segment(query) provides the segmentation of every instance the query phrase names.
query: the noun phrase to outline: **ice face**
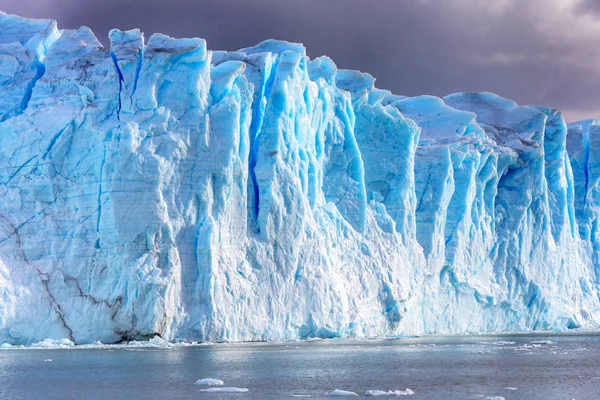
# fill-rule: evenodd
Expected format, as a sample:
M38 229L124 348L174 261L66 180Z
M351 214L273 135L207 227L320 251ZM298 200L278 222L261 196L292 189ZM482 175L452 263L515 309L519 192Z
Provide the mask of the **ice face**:
M576 222L572 225L579 228L579 235L586 245L587 253L591 255L595 271L595 284L600 283L600 234L598 216L599 216L600 194L599 178L600 174L600 160L598 150L600 143L600 121L590 120L568 125L567 147L573 179L570 189L570 195L574 200L574 211Z
M303 45L270 40L236 52L209 52L204 39L176 39L156 33L146 40L139 30L109 32L110 48L106 50L88 28L58 31L55 21L31 20L0 13L0 295L0 343L22 344L65 339L72 343L114 342L159 336L170 341L272 340L393 334L460 333L597 327L600 311L597 288L600 281L599 174L597 153L600 124L591 120L567 126L558 111L537 107L525 107L489 93L407 98L376 88L372 75L338 69L327 56L309 60Z

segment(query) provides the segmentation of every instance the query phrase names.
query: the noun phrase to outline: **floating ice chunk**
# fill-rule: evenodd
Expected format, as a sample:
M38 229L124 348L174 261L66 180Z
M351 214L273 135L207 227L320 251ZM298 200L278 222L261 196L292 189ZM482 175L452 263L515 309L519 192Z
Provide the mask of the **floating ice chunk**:
M512 345L516 344L516 342L510 341L496 341L491 343L493 344L491 345L500 346L508 345Z
M311 396L312 395L300 394L294 394L290 395L291 397L298 398L310 398Z
M8 343L3 343L1 344L0 345L0 349L10 349L14 347L14 346Z
M155 346L162 347L170 347L171 345L171 343L170 343L164 339L158 336L155 336L148 341L148 344Z
M225 383L222 380L210 378L203 378L205 379L200 379L195 382L196 385L211 386L221 386Z
M489 396L484 398L486 399L484 400L505 400L505 398L501 396Z
M147 341L129 341L125 347L142 348L146 348L150 347L155 348L168 348L173 347L173 344L158 336L156 336Z
M45 359L44 362L51 362L54 360L50 359Z
M354 392L337 389L336 389L332 391L328 393L327 392L327 396L358 396L358 394Z
M209 387L211 388L201 389L200 392L212 392L217 393L221 392L226 393L242 393L250 391L246 388L230 387Z
M529 343L533 344L542 345L547 344L545 345L553 344L555 343L549 340L540 340L538 341L533 341Z
M414 395L414 393L411 389L407 388L406 390L393 390L388 391L378 390L368 390L365 394L365 396L407 396Z
M514 387L507 387L504 389L514 391L519 389L515 387Z

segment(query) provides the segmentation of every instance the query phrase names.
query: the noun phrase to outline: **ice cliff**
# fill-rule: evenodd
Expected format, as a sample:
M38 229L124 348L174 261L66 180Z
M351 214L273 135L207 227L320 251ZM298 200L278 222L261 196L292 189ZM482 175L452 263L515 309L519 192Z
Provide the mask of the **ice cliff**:
M592 121L566 125L560 111L521 105L489 93L407 98L376 88L372 75L340 69L327 57L309 59L302 45L271 40L236 52L209 51L202 39L176 39L156 33L146 40L139 30L109 32L110 49L105 49L88 28L59 31L55 22L0 14L0 342L29 343L45 339L69 338L77 343L112 342L159 335L168 340L268 340L320 337L519 331L542 329L596 328L600 322L600 123Z

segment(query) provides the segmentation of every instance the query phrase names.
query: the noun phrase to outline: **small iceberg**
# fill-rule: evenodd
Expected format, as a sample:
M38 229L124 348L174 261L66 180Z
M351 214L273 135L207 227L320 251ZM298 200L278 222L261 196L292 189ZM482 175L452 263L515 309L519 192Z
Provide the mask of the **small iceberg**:
M336 389L331 392L327 393L327 396L358 396L358 394L354 392Z
M221 386L225 383L222 380L210 378L203 378L205 379L200 379L195 382L195 385L208 386Z
M200 392L221 393L242 393L250 391L246 388L230 387L209 387L211 388L201 389Z
M365 396L409 396L414 395L414 393L411 389L407 388L406 390L395 390L391 391L377 390L369 390L365 392Z

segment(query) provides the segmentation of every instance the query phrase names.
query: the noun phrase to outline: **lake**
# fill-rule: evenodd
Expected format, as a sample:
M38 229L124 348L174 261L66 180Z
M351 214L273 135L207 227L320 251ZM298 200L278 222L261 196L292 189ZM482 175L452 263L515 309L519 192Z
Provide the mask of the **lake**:
M518 335L411 338L379 340L328 340L273 343L218 344L210 345L141 347L137 346L112 346L93 348L51 349L16 349L0 350L0 399L231 399L293 399L292 395L315 399L332 399L326 395L335 389L355 392L362 396L369 390L398 390L414 394L401 397L408 399L577 399L600 399L600 336L589 334L536 334ZM215 378L224 381L224 386L249 389L244 393L209 393L200 391L203 387L193 384L200 378Z

